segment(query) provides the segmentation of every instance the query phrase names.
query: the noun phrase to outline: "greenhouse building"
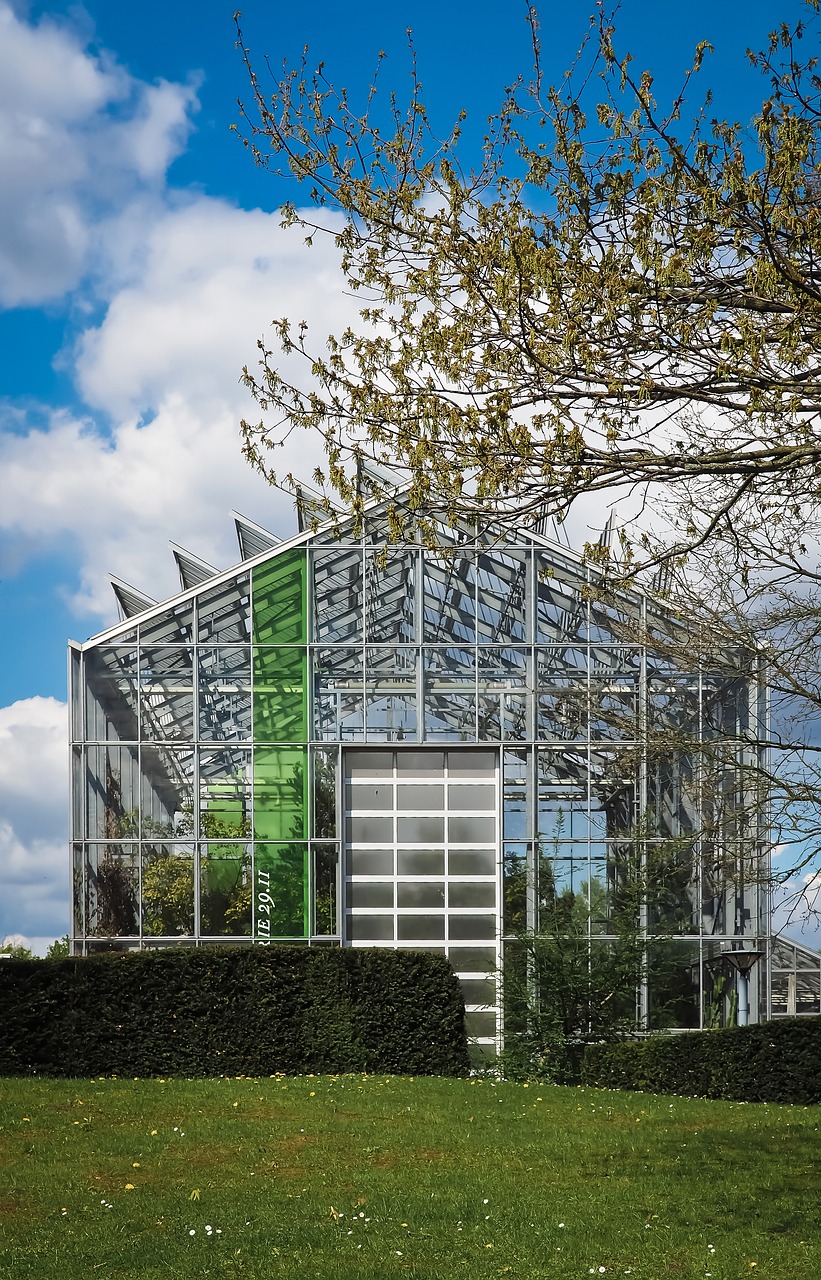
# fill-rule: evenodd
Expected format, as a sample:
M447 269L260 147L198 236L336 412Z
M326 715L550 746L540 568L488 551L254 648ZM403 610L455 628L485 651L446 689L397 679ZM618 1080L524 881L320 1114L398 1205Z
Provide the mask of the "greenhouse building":
M445 952L461 980L476 1053L493 1055L503 1031L535 1007L571 1035L595 1028L604 1011L642 1029L719 1025L745 1015L753 1022L787 1010L771 1008L767 817L757 766L766 706L757 655L693 634L651 595L605 592L599 572L557 539L528 529L414 521L400 493L372 502L358 523L299 505L301 532L285 542L238 515L239 564L222 572L175 547L182 591L161 604L114 580L122 622L70 651L73 929L74 953L207 944L389 947Z

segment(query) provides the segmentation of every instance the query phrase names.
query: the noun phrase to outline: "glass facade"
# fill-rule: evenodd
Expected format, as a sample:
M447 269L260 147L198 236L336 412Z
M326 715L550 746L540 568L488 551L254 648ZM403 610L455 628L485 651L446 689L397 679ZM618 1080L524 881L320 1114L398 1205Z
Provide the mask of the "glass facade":
M322 528L267 550L71 650L72 858L75 951L203 943L409 946L446 952L463 981L472 1034L490 1053L501 1031L501 973L524 940L570 928L588 969L609 962L630 916L641 953L633 999L641 1027L712 1025L732 1018L732 996L719 971L722 951L741 942L769 954L766 810L755 776L766 703L755 656L682 638L683 628L637 592L604 600L593 571L571 552L530 533L441 529L434 548L422 540L392 546L378 511L356 535L348 525ZM764 964L751 977L752 1018L768 1015Z

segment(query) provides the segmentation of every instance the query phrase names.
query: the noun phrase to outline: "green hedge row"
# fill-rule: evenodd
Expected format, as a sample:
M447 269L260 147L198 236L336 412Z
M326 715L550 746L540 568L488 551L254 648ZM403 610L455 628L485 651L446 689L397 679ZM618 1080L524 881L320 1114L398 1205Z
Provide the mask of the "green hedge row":
M583 1083L609 1088L733 1100L805 1104L821 1102L821 1017L785 1019L746 1027L689 1033L678 1036L658 1036L645 1040L586 1046L580 1075Z
M317 949L286 947L191 948L58 960L11 960L0 963L0 1075L86 1076L202 1076L364 1072L462 1076L469 1068L460 983L444 957L420 953L371 949Z

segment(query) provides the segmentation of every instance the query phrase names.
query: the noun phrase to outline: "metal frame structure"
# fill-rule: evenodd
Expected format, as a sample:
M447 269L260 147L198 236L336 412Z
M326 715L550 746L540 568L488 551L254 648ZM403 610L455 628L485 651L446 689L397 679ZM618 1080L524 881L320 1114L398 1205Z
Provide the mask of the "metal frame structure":
M407 509L404 541L391 541L402 492L369 505L359 527L301 503L299 536L286 541L235 515L241 562L224 573L175 546L182 591L160 604L115 579L123 621L83 645L70 645L73 929L75 951L221 942L432 947L449 953L465 985L472 1031L488 1053L498 1044L502 1021L498 977L516 946L550 928L558 901L569 909L592 969L617 941L627 885L639 886L635 919L646 960L635 988L638 1027L713 1025L733 1016L721 956L740 944L769 953L767 809L759 774L767 711L761 659L723 637L694 635L661 603L636 591L606 592L597 569L557 542L526 529L416 524ZM767 1016L766 962L751 974L752 1020ZM366 748L375 771L359 788L351 770ZM391 803L379 825L379 779Z

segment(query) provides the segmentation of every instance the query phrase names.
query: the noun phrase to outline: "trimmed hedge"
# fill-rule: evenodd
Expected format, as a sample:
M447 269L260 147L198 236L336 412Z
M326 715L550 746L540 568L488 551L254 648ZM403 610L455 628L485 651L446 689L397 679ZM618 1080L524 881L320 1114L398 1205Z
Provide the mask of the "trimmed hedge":
M743 1101L807 1104L821 1102L821 1017L782 1019L752 1026L655 1037L646 1040L587 1046L583 1055L581 1075L582 1083L609 1088Z
M0 1075L87 1076L205 1076L365 1072L458 1076L469 1070L462 995L458 981L445 957L418 952L284 947L186 948L50 960L10 960L0 964Z

